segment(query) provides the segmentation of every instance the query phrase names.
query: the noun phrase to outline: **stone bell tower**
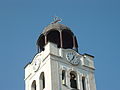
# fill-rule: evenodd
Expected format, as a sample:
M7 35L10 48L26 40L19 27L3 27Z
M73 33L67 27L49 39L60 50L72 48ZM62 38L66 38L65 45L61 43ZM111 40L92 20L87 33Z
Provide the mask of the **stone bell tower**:
M40 35L37 41L38 51L38 52L30 63L26 65L25 70L25 90L96 90L96 86L95 82L94 71L95 70L93 58L94 58L94 56L87 54L80 54L78 51L78 47L77 40L74 34L71 30L71 29L64 25L57 23L53 23L44 28L43 32Z

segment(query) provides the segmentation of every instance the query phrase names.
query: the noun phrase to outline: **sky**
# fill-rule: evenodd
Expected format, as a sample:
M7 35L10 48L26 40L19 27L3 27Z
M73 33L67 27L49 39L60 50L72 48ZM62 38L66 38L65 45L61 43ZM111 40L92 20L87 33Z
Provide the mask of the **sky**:
M79 52L82 54L87 53L92 55L96 57L94 59L96 70L95 69L95 74L96 84L97 90L120 90L120 81L119 83L120 77L120 62L119 58L120 54L120 1L118 0L0 0L0 86L1 90L25 90L24 75L24 67L28 62L32 61L32 59L36 53L37 51L36 46L36 42L38 38L44 27L45 27L50 24L53 20L53 16L57 16L61 18L62 18L62 20L61 24L63 24L71 28L75 35L76 35L79 47Z

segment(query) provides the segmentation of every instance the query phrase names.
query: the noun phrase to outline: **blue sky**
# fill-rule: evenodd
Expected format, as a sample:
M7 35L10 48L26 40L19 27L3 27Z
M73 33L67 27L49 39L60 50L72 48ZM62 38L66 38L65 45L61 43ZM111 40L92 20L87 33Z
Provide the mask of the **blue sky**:
M90 54L95 56L95 68L96 66L95 74L97 90L120 90L119 84L120 76L120 62L119 58L120 54L120 1L118 0L0 0L0 62L1 60L0 67L0 84L1 90L25 90L24 87L24 67L27 63L31 61L33 57L36 53L36 42L38 37L42 31L44 27L48 25L53 20L52 16L56 15L62 18L62 22L61 23L66 25L72 29L77 38L79 45L79 51L81 54L86 53Z

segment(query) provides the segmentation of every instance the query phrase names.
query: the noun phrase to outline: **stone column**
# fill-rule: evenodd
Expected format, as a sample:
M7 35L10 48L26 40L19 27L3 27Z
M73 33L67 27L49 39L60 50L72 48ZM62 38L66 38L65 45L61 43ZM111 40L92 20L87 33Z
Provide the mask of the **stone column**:
M66 79L66 83L67 87L71 88L70 87L70 72L71 71L67 70L66 75L67 76Z
M45 46L47 43L47 35L45 35Z
M77 88L80 90L82 90L81 86L82 88L82 85L81 81L82 81L80 73L77 73Z
M36 81L36 90L40 90L40 81L39 76Z

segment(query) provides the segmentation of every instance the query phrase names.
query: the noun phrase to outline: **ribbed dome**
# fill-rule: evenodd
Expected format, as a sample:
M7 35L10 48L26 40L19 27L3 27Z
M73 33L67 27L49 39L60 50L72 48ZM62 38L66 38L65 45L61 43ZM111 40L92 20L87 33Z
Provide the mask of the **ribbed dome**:
M62 24L58 23L53 23L55 24L51 24L44 28L43 32L41 33L46 34L46 32L47 32L54 29L55 30L61 31L64 30L70 30L71 32L70 28L69 28L66 26Z

